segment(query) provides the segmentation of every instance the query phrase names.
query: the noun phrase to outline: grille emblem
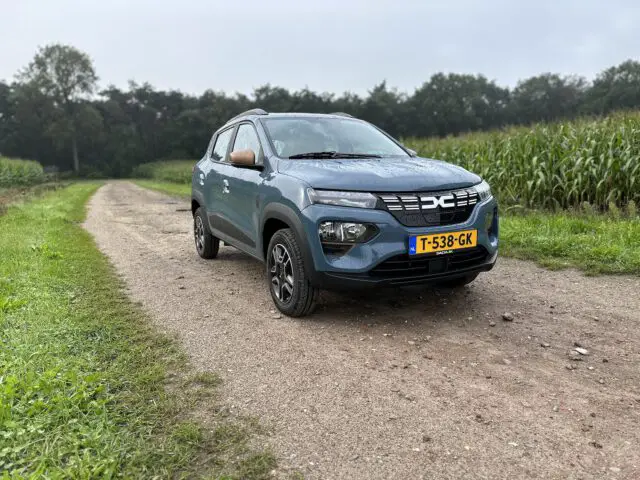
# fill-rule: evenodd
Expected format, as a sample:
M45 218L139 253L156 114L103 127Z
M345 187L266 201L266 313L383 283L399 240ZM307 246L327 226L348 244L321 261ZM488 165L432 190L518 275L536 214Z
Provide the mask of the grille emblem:
M422 209L434 209L438 207L445 208L454 208L456 205L453 195L443 195L439 196L431 196L421 197L420 200L422 203Z
M436 192L396 193L388 193L378 194L388 211L403 224L409 226L425 226L446 225L464 222L480 199L474 188Z

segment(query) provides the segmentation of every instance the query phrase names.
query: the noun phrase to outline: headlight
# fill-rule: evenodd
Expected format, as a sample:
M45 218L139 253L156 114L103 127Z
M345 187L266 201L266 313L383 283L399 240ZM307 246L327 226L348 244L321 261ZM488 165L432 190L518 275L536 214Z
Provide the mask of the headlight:
M378 233L378 229L375 225L349 222L342 222L326 221L319 224L318 233L322 243L363 243L369 240Z
M376 207L377 200L375 196L369 193L358 192L338 191L316 190L310 187L307 191L311 203L318 204L324 204L340 206L355 207L372 209Z
M491 197L491 192L489 184L485 181L484 180L479 184L472 188L474 188L478 194L480 201L482 201Z

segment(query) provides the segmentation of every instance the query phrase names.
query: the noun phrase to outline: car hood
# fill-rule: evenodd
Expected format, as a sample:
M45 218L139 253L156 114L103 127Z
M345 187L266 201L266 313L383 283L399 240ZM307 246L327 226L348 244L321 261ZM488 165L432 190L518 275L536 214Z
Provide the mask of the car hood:
M280 160L278 167L279 172L299 179L318 189L357 191L388 192L434 191L468 187L481 182L480 177L460 167L441 161L416 157L386 157L384 158L347 159L328 159L316 160L312 159Z

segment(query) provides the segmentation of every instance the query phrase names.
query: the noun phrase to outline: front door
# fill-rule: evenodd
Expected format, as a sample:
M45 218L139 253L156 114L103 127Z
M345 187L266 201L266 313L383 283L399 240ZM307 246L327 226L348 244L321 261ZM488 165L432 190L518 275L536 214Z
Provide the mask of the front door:
M223 166L228 175L222 175L228 182L226 195L227 200L224 204L224 216L230 220L234 227L230 232L240 247L257 255L257 250L259 230L259 188L264 180L263 170L259 168L238 166L229 163ZM250 149L254 152L258 164L262 163L262 149L254 126L250 123L243 123L238 126L231 152Z

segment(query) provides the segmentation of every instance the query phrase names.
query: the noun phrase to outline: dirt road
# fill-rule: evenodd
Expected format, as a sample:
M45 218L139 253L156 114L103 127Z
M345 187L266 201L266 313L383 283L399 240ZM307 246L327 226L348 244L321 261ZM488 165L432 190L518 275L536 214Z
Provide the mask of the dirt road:
M102 187L91 201L86 226L126 280L131 296L144 304L161 330L177 334L198 369L216 371L223 377L223 401L238 413L256 415L275 432L269 439L279 459L280 474L295 468L311 479L454 478L640 478L640 279L628 277L586 277L574 271L549 272L530 263L501 258L496 268L462 291L436 291L425 287L359 294L324 294L316 315L300 321L276 315L263 278L263 265L232 248L222 247L217 260L203 261L196 255L191 232L191 214L186 203L126 183L114 182ZM588 355L568 355L577 344L587 349ZM513 312L513 322L502 320L505 312Z

